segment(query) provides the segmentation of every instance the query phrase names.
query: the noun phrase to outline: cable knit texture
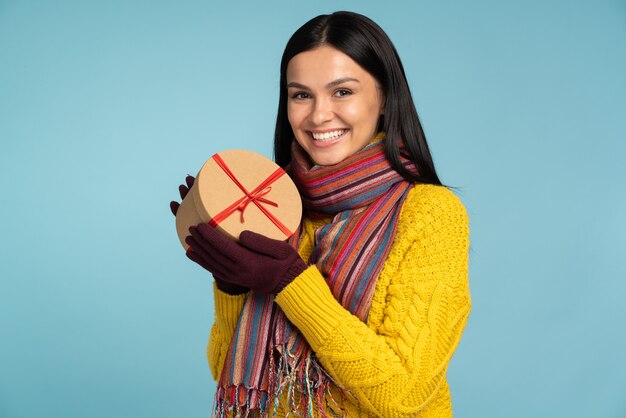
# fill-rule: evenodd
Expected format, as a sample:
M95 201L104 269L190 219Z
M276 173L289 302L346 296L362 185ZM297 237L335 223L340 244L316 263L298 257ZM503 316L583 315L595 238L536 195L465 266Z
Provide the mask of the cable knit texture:
M445 373L451 357L461 337L471 307L467 275L469 239L468 219L462 203L452 192L442 186L414 185L402 208L392 248L378 279L367 323L363 323L336 301L324 279L315 266L309 267L277 295L276 301L289 319L304 335L323 367L349 395L343 398L338 389L332 391L335 399L350 417L452 417L452 408ZM246 295L229 296L215 288L216 321L212 330L207 353L213 376L217 381ZM305 260L313 249L314 231L330 220L307 220L299 252Z

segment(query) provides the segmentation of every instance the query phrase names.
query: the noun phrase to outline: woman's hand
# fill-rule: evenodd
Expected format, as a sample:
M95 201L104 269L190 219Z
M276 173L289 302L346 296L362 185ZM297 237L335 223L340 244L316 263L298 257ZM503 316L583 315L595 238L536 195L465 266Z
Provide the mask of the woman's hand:
M179 187L179 193L181 197L181 202L186 196L193 185L195 180L194 176L188 175L185 180L186 186L181 184ZM170 208L175 217L176 216L180 203L171 200L170 204Z
M214 274L213 274L217 287L222 291L229 294L233 295L237 295L249 292L249 288L237 285L226 282L220 279ZM193 185L195 180L194 176L188 175L185 180L186 185L179 185L179 192L181 199L181 203L186 196ZM170 208L175 217L176 216L180 203L171 200L170 204ZM205 269L210 270L205 267Z
M211 272L222 280L232 284L247 287L258 293L278 293L308 267L300 257L296 250L286 242L272 239L250 231L244 231L240 234L239 242L234 241L207 224L201 224L190 228L191 236L186 238L186 242L193 250L186 252L189 258Z

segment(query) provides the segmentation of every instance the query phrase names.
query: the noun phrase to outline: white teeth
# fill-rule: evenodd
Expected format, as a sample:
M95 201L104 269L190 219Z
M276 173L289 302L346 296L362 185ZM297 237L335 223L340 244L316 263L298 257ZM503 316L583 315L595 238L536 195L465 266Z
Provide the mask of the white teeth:
M315 140L322 141L326 141L338 138L339 137L344 134L347 130L345 129L340 129L342 130L337 130L324 133L316 133L312 132L312 135Z

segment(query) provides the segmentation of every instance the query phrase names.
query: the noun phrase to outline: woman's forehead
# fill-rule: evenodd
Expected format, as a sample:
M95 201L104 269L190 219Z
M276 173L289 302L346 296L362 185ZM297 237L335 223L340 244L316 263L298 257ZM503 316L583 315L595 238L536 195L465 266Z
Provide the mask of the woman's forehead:
M289 61L286 74L287 78L287 83L295 83L312 87L327 87L328 84L340 80L347 81L366 82L367 77L372 77L350 57L337 49L329 46L324 45L314 49L302 52L296 55Z

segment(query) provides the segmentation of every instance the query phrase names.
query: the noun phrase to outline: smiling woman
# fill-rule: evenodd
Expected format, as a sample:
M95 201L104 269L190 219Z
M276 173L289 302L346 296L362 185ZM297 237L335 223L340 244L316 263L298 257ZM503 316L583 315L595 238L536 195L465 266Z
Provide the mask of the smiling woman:
M214 275L216 316L207 350L209 365L218 385L215 414L219 416L306 416L449 417L453 414L445 371L463 331L471 307L467 275L469 239L468 218L460 200L439 182L398 55L386 34L370 19L348 11L319 16L306 23L290 39L282 56L280 94L275 139L275 158L292 177L303 200L304 216L299 230L285 243L244 230L236 243L206 224L190 227L188 257ZM183 198L195 180L189 176L180 193ZM172 202L174 214L179 204Z

